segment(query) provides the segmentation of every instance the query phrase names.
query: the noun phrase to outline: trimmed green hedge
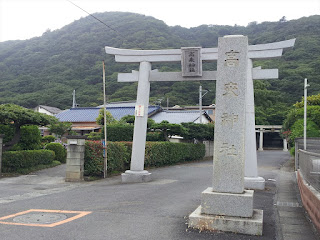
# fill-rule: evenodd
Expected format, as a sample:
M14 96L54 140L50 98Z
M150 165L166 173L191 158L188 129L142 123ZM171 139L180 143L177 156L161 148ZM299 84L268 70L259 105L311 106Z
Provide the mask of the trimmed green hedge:
M62 163L66 163L67 151L64 147L64 146L59 143L55 143L51 142L52 143L48 143L45 147L45 149L54 151L55 153L55 160L56 160Z
M177 143L163 142L146 142L145 167L156 167L170 165L183 162L198 160L202 159L205 155L205 146L201 144ZM132 142L108 142L108 149L107 153L108 165L108 173L118 172L122 172L130 168L130 164L132 148ZM103 148L100 141L86 141L85 160L84 167L85 171L85 175L103 176Z
M163 142L146 142L145 163L145 167L156 167L177 164L175 163L180 163L189 161L193 161L202 159L205 155L205 148L204 144L179 143Z
M104 166L103 153L103 147L100 141L86 141L85 146L85 151L84 174L89 175L99 176L103 175ZM129 156L128 149L125 143L117 142L108 142L107 158L108 160L108 172L110 173L118 171L122 171L128 168L130 155Z
M113 124L111 125L107 125L107 135L108 141L132 141L133 139L133 134L134 126L132 125L117 124ZM104 139L104 129L102 129L102 139Z
M54 161L55 155L54 151L48 150L26 150L24 151L13 151L3 152L2 163L2 171L5 172L18 172L18 170L23 169L30 168L39 165L46 165L50 164Z

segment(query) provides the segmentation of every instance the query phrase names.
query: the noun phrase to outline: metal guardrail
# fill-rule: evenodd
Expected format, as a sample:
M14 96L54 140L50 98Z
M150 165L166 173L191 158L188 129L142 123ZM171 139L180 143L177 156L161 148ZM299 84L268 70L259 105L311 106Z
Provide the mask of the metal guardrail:
M320 192L320 154L307 151L300 149L298 151L298 161L298 167L302 173L305 180L310 185L319 192Z

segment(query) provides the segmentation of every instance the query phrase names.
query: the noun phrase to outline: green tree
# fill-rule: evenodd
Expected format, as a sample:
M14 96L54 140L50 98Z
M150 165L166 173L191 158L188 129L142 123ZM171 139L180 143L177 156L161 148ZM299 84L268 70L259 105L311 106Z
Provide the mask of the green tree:
M123 117L122 117L119 122L122 123L133 125L135 121L135 116L133 115L127 115ZM153 127L151 126L156 123L155 122L153 119L149 118L147 120L147 126L148 128Z
M182 123L181 125L184 127L185 131L183 131L181 136L185 139L192 140L192 139L196 139L200 141L205 140L214 140L214 124L212 123L205 124L193 123Z
M320 94L316 95L307 96L307 105L310 106L320 106ZM297 108L303 108L304 106L304 97L301 98L303 99L299 102L293 105Z
M65 133L69 133L70 132L72 127L72 123L68 122L58 122L53 124L52 124L48 126L50 133L56 134L58 138L61 138Z
M104 125L104 109L102 109L104 108L100 109L99 114L96 120L96 123L102 126ZM106 123L107 125L116 123L117 122L116 120L109 111L106 111Z
M167 142L168 140L169 142L169 136L178 135L182 135L185 130L181 125L177 124L172 124L165 120L160 123L156 123L151 126L151 129L154 131L161 131L163 135Z
M32 110L13 104L2 104L0 107L0 124L12 126L15 128L15 134L11 141L7 142L4 149L8 150L9 149L20 141L21 136L21 132L20 127L26 125L35 125L44 126L59 121L55 117L51 116L41 113L35 112Z
M289 142L290 146L294 146L294 142L296 138L301 137L303 137L304 131L304 119L298 119L293 125L291 129L291 133L289 135ZM313 121L309 120L308 122L307 120L307 137L320 137L320 129Z

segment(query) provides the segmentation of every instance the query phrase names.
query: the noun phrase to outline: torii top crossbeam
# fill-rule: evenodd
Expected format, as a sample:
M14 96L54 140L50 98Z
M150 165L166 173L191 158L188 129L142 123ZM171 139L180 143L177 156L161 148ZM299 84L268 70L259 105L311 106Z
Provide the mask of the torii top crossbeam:
M106 53L109 54L115 55L116 62L132 63L145 62L177 62L181 61L181 49L152 50L139 50L123 49L108 47L108 45L105 49ZM248 50L248 58L253 59L265 59L281 57L282 55L283 49L293 47L296 39L291 39L289 40L283 41L265 44L249 45ZM201 57L203 61L214 61L218 59L218 48L201 48Z

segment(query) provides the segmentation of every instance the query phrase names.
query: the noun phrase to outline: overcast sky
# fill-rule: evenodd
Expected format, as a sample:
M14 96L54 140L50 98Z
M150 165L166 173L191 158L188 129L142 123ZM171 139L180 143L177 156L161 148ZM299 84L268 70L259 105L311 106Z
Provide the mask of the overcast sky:
M138 13L154 17L163 21L170 26L179 25L185 27L195 27L203 24L226 25L240 25L245 26L249 23L255 21L259 23L266 21L277 21L284 16L289 20L300 18L304 16L320 15L320 0L70 0L90 13L113 11L118 11ZM58 29L74 21L87 16L87 14L66 0L0 0L0 42L19 39L22 40L42 35L48 29L53 30Z

